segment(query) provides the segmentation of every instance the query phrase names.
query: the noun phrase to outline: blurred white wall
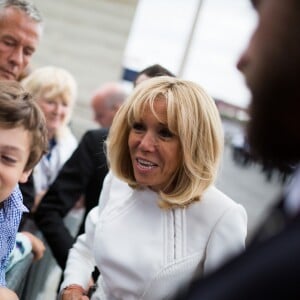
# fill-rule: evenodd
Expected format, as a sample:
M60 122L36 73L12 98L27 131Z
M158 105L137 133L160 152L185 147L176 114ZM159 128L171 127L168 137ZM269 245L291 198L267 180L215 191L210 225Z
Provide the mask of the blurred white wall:
M32 67L34 68L46 65L54 65L66 68L74 75L78 83L79 89L79 96L72 121L72 127L78 137L82 135L85 130L97 126L92 120L91 110L89 106L90 96L93 91L103 83L107 81L121 80L123 54L138 0L53 0L49 1L41 0L34 0L34 3L40 8L45 20L45 29L43 38L37 52L34 57Z
M214 97L244 108L249 104L249 93L244 83L242 75L236 70L236 63L240 54L246 45L251 31L256 23L256 15L249 0L139 0L136 13L125 52L123 65L133 70L139 70L158 62L180 77L198 82Z

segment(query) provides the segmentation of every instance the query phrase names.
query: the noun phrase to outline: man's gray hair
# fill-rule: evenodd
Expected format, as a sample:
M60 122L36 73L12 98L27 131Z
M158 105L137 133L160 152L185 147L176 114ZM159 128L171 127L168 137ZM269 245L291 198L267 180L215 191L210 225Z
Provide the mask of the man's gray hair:
M27 16L33 20L38 23L43 23L43 18L40 12L33 2L25 0L0 0L0 12L7 8L12 7L13 7L20 10L26 14Z

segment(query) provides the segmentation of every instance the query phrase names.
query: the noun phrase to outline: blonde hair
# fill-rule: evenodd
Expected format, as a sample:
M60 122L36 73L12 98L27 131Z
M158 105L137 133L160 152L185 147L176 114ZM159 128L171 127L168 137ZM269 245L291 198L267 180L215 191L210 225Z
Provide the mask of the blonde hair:
M203 193L215 180L223 147L223 131L219 113L213 99L196 83L166 76L162 76L147 80L136 87L133 92L121 107L117 113L112 124L107 141L107 153L110 167L114 174L126 182L132 187L141 188L135 180L128 145L128 139L129 133L135 120L139 120L146 106L149 106L153 114L157 117L154 108L154 103L157 99L166 101L167 111L167 124L170 131L177 136L180 142L182 157L178 159L181 163L176 174L171 178L174 188L171 192L159 191L161 207L185 206L193 201L200 200Z
M42 96L46 98L53 99L57 97L61 97L70 107L69 113L67 114L62 127L57 134L62 135L67 129L68 131L67 125L71 118L73 109L77 95L77 84L73 76L65 69L53 66L46 66L37 69L32 72L25 78L21 82L25 89L31 93L34 98L38 99Z

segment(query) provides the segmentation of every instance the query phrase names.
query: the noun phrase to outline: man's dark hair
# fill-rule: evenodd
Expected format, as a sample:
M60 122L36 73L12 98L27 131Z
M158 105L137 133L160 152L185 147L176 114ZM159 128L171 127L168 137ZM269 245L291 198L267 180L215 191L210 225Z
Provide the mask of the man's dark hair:
M167 76L176 77L174 74L167 69L158 64L154 64L140 71L137 75L133 83L135 87L137 79L140 75L144 74L149 77L151 78L154 77L163 76Z

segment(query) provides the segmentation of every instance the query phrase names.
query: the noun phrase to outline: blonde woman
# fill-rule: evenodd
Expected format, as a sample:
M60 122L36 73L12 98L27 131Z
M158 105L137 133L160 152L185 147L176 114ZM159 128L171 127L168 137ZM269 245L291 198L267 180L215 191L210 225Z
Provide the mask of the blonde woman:
M77 94L77 85L73 76L65 69L53 66L46 66L35 70L27 77L22 82L24 88L30 92L36 100L44 114L46 119L48 133L49 149L48 153L44 155L33 171L34 191L34 203L32 209L34 211L51 183L53 182L61 167L73 152L77 145L77 141L69 127L69 123ZM22 191L30 186L30 181L26 184L21 186Z
M117 113L110 130L107 143L107 152L110 165L110 172L105 179L98 206L91 211L87 217L85 233L79 237L70 252L61 289L61 300L86 299L89 277L94 265L98 267L100 274L96 291L90 299L147 299L151 300L168 299L179 287L190 280L197 269L203 275L211 271L231 256L244 248L247 229L247 216L244 208L225 195L213 185L216 177L223 147L223 136L220 118L213 100L202 88L195 83L174 78L162 76L145 81L139 84Z

